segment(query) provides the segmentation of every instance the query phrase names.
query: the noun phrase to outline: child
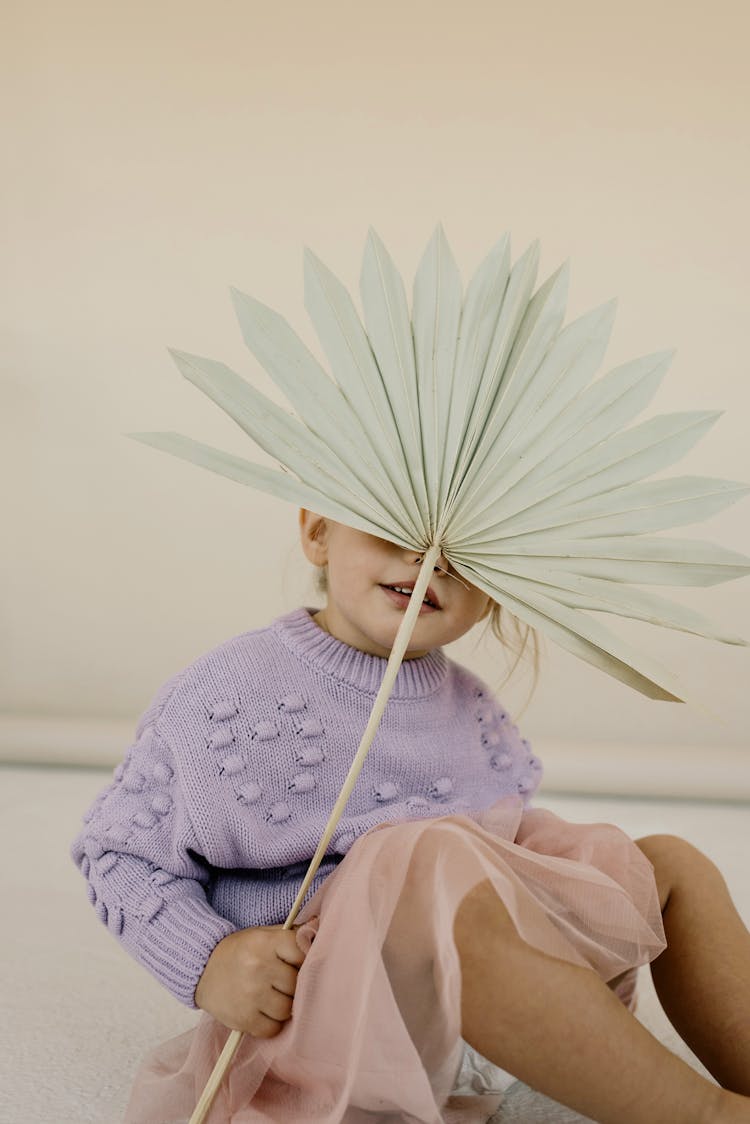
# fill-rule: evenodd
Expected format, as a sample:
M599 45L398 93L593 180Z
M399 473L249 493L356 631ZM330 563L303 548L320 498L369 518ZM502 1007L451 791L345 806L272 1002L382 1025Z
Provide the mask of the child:
M501 1089L503 1071L604 1124L750 1122L750 938L714 865L685 841L663 834L633 842L615 826L570 824L528 803L540 780L540 764L487 687L441 651L494 609L491 601L440 558L378 733L293 930L282 929L364 729L405 606L421 557L394 544L302 509L299 528L306 557L327 574L327 604L318 612L302 607L213 649L165 685L141 720L126 759L88 813L72 850L101 921L182 1002L204 1012L196 1028L158 1047L142 1064L131 1093L125 1124L162 1124L188 1120L232 1027L246 1033L209 1114L208 1121L349 1124L488 1120L501 1096L455 1096L466 1044L495 1066ZM632 1015L636 968L649 961L666 1014L720 1083L712 1084L655 1040Z

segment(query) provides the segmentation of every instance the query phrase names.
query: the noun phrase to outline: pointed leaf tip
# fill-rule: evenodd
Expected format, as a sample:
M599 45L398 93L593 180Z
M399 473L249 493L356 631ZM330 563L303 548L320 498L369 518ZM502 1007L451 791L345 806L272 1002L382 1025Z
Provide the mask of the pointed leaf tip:
M322 272L330 275L330 271L320 257L309 247L304 248L303 262L305 278L308 278L311 270Z
M273 313L278 316L272 309L245 292L233 286L230 286L230 295L237 314L239 315L240 308L243 303L252 307L261 308Z
M131 432L123 433L122 435L148 445L155 447L155 443L154 438L159 438L167 436L170 437L175 435L171 431L167 433L155 432Z
M187 361L193 358L191 354L181 349L170 347L166 347L169 354L178 366L182 360L182 362Z
M380 249L387 254L387 250L383 241L383 240L372 225L368 229L368 242L370 242L375 249Z

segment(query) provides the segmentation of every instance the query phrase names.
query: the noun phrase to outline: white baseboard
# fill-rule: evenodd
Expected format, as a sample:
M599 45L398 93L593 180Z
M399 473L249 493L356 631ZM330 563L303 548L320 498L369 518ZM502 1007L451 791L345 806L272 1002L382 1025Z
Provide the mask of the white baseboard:
M750 801L750 750L732 746L708 746L630 743L541 741L537 737L532 746L544 765L543 789L550 792L661 798Z
M79 719L64 717L37 717L17 715L0 715L0 761L6 763L44 765L63 765L114 768L122 759L127 749L134 739L136 722L127 720Z
M543 790L547 792L679 799L750 800L750 752L739 747L567 742L535 738L534 751L544 763ZM119 763L134 737L135 722L127 720L98 720L0 715L0 762L33 765L82 766L112 769Z

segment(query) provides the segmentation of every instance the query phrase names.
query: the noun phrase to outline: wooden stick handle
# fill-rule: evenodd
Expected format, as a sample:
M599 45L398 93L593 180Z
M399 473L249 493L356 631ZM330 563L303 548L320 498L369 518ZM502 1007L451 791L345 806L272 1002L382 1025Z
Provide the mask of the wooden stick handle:
M289 930L302 905L305 895L324 856L328 845L343 812L373 740L384 711L415 624L435 565L441 553L440 546L432 545L425 553L405 614L397 632L382 681L358 749L327 824L283 928ZM219 1057L188 1124L203 1124L221 1082L232 1061L244 1033L235 1029L230 1035Z

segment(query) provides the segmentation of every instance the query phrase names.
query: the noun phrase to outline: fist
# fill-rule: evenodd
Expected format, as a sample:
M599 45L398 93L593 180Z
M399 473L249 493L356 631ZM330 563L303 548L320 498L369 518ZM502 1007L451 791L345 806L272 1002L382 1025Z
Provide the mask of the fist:
M221 940L211 954L195 991L195 1004L227 1027L261 1039L275 1037L291 1017L298 972L306 956L296 943L295 928L286 930L281 925L248 928L234 932Z

